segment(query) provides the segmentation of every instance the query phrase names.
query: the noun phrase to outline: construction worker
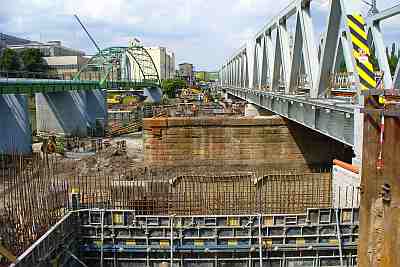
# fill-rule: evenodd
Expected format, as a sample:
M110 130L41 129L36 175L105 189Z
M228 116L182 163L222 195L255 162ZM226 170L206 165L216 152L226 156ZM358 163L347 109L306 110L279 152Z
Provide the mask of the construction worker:
M193 104L192 107L192 112L194 117L198 116L197 115L197 108L195 104Z

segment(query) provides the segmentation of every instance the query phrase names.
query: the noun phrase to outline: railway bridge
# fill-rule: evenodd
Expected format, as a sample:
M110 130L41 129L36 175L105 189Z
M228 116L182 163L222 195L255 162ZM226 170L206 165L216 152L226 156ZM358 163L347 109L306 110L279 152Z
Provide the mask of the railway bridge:
M355 156L353 163L360 164L361 157L364 96L374 90L380 94L400 87L400 63L393 75L390 70L381 24L387 20L400 14L400 5L395 6L364 19L361 15L351 13L344 0L330 1L329 11L326 28L323 32L323 38L319 41L314 30L312 0L296 0L274 17L250 40L229 57L220 69L220 89L228 94L242 99L261 108L266 109L332 138L353 148ZM372 66L370 59L373 55L377 60L377 66ZM293 32L289 30L289 21L295 22ZM346 72L341 68L345 64Z

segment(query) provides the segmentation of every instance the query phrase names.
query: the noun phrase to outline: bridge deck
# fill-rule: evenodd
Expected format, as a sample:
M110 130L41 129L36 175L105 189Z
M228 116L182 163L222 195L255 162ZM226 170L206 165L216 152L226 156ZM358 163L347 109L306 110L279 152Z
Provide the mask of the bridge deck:
M354 121L355 105L351 103L349 99L334 98L328 99L315 99L303 96L295 95L287 95L274 92L247 89L232 87L223 87L228 93L258 106L266 109L321 133L350 146L354 146Z

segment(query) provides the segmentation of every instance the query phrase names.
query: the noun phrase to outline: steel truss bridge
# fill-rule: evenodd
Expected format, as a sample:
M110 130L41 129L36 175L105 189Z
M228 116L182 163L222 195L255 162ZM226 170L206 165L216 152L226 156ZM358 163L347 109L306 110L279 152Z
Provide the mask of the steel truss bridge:
M363 96L367 91L365 85L376 83L371 75L372 64L367 63L367 69L362 66L359 53L361 48L370 54L369 48L373 48L382 74L382 89L400 88L400 63L397 67L395 75L391 76L381 25L383 21L400 14L400 4L365 19L358 15L350 17L344 0L332 0L330 5L328 19L323 40L319 43L314 33L313 18L311 14L312 0L296 0L274 17L248 42L227 59L220 70L221 90L294 121L357 149L362 143L360 134L362 122L362 115L360 111ZM295 29L292 46L287 22L290 18L295 18ZM340 73L340 66L343 60L348 73Z
M32 73L23 74L21 78L9 78L11 77L18 76L18 72L10 76L6 73L0 73L0 94L23 94L46 93L62 92L76 90L112 89L117 90L127 90L160 87L160 78L156 67L151 57L145 48L139 45L127 47L112 47L102 50L91 58L74 77L68 77L56 75L50 75L47 77ZM41 76L39 79L33 78Z

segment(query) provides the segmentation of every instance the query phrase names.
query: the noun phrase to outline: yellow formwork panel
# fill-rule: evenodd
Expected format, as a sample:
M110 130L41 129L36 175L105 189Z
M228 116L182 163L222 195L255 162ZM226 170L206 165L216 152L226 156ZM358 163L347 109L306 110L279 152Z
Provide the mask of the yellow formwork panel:
M124 220L123 219L123 213L113 213L113 225L123 225Z
M238 241L236 240L228 240L228 247L236 247L238 245Z
M338 239L330 239L329 242L329 244L336 245L340 244L339 243Z
M169 241L170 240L160 240L160 248L168 248L170 246Z
M297 238L296 240L296 244L299 245L305 245L305 239L303 238Z
M136 246L136 241L134 240L127 240L125 244L127 245L125 246Z
M273 241L272 243L272 239L265 239L262 241L263 247L269 248L272 247Z
M264 226L273 226L274 222L273 221L273 217L267 216L269 217L264 217Z
M204 247L204 240L194 240L194 246L197 247Z
M235 217L229 217L228 220L228 225L231 226L240 226L239 219Z

